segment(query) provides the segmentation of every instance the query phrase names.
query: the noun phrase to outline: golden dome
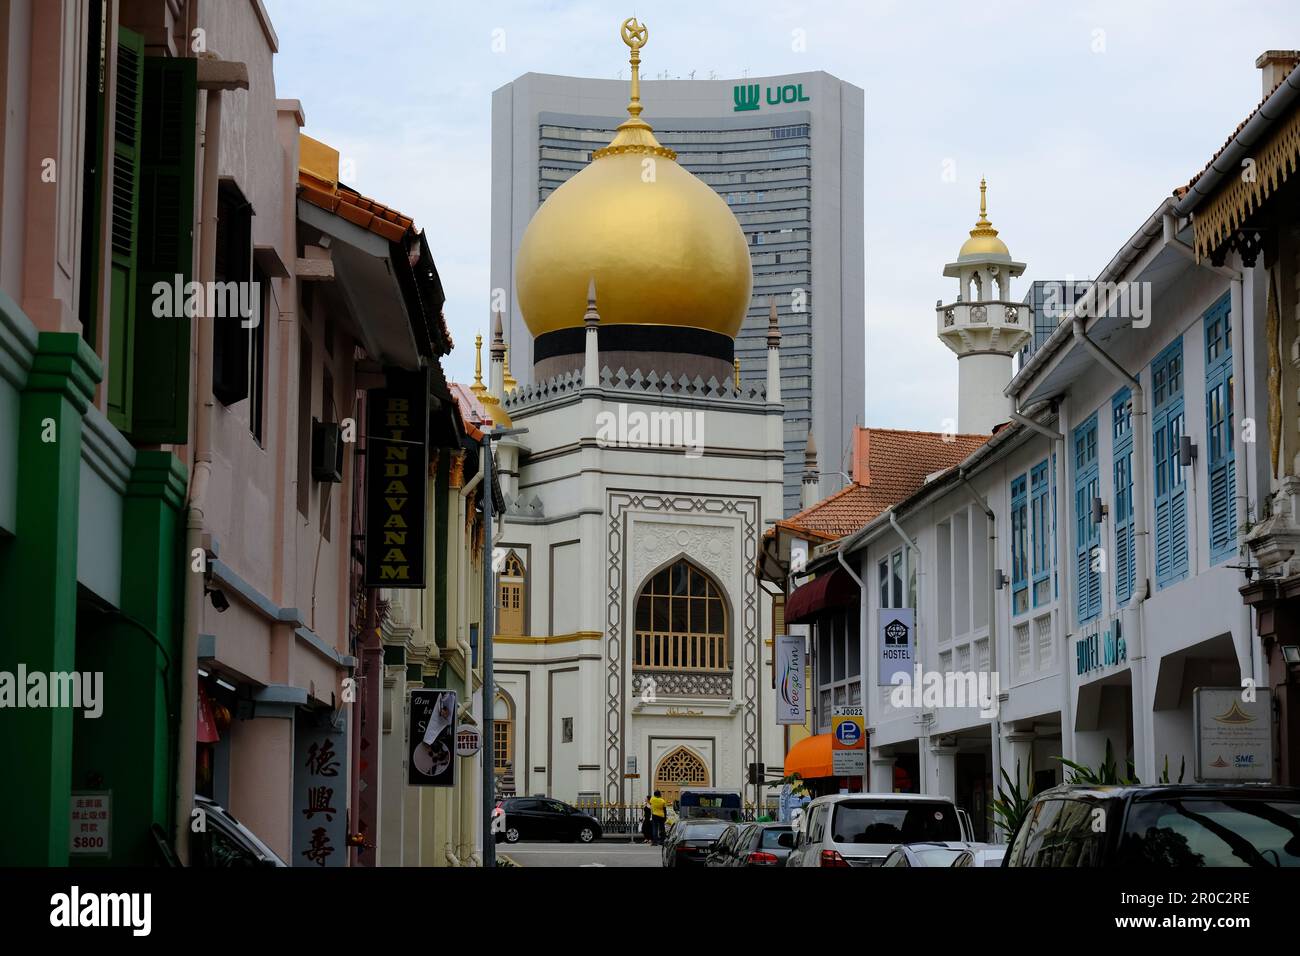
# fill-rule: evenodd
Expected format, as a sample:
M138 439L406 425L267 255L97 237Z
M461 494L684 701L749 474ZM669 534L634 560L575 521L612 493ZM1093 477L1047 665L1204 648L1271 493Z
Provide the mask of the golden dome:
M981 179L980 190L981 194L980 215L975 227L970 231L970 236L962 246L958 255L959 260L972 257L1004 256L1010 258L1008 247L998 236L998 231L993 227L986 214L986 181Z
M633 18L623 24L623 39L632 50L632 96L626 119L609 146L593 152L592 162L560 187L541 205L526 229L516 259L516 292L525 323L534 336L583 324L588 285L593 278L599 291L600 324L674 325L702 329L736 337L750 302L752 266L745 236L730 208L714 191L677 163L675 152L658 144L649 125L640 118L639 51L648 34Z

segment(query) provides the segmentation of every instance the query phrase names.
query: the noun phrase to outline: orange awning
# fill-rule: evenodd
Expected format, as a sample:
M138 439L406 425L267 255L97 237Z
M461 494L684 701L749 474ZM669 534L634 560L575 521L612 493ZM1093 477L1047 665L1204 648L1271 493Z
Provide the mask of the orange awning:
M811 736L797 742L786 755L783 768L785 775L798 773L802 779L833 777L832 734L826 733Z

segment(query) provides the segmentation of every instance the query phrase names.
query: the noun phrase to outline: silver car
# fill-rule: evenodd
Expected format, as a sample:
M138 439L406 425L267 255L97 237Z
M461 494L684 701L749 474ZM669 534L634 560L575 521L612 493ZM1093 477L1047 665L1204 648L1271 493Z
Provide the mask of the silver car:
M798 867L832 867L879 866L898 844L924 842L972 841L966 820L949 797L915 794L873 793L851 793L819 797L806 807L803 823L787 865Z

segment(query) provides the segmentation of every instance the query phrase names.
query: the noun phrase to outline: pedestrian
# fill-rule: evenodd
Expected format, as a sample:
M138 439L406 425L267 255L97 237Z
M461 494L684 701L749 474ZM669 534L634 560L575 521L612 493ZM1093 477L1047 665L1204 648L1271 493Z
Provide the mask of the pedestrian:
M647 794L642 809L642 822L641 827L642 843L649 844L653 842L653 826L652 817L651 798Z
M665 837L666 802L662 797L660 790L655 790L649 801L651 816L651 824L652 842L656 845L662 845Z

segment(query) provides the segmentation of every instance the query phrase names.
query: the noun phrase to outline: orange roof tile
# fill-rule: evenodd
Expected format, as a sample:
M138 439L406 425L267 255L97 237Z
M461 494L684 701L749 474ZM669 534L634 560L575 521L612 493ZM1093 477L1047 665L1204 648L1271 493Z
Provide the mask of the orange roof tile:
M959 464L989 439L989 435L954 435L941 433L860 427L855 430L853 475L854 483L788 518L776 522L776 527L830 541L859 530L890 507L902 501L921 488L928 476Z

